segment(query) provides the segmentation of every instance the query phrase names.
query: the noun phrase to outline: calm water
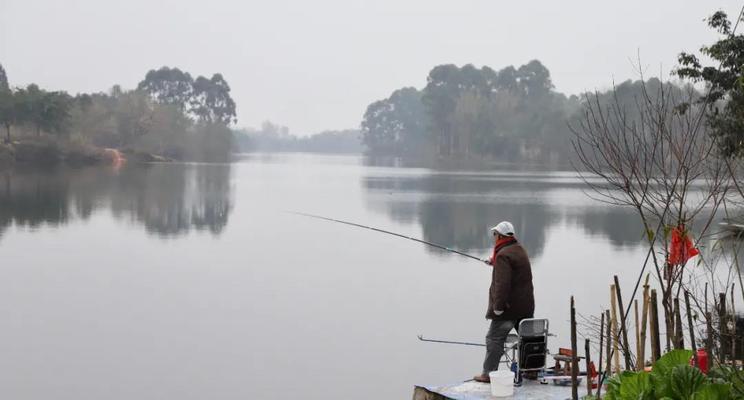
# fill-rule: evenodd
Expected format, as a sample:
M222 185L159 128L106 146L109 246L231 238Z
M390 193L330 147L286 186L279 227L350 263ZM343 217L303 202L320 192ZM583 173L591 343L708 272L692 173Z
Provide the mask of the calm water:
M248 157L232 165L159 165L115 171L97 170L51 173L0 173L0 393L2 399L163 399L410 398L414 384L452 382L479 373L483 355L479 348L421 343L416 335L457 340L482 341L487 327L485 312L491 271L483 264L386 235L294 215L285 211L299 211L355 221L444 244L484 257L490 252L489 227L504 219L511 220L533 260L538 315L550 318L551 330L557 334L549 348L568 345L568 296L575 294L580 314L597 314L609 296L607 288L614 273L630 285L646 253L640 245L641 231L632 212L591 201L572 172L503 170L474 172L446 172L423 169L370 166L357 156L267 155Z

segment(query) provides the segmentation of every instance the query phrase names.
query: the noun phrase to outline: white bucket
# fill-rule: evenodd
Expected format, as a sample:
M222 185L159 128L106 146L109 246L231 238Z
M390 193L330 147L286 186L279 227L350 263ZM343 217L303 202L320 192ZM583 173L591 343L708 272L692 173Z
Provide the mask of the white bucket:
M514 386L514 372L507 370L497 370L489 373L491 394L496 397L505 397L513 395Z

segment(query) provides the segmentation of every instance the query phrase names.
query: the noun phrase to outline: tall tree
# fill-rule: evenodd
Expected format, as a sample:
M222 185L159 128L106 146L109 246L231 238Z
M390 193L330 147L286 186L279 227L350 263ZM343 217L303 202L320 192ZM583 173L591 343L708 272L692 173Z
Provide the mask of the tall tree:
M427 123L426 114L421 99L421 92L411 87L395 90L389 98L375 102L369 105L364 115L362 123L362 141L373 153L384 154L408 155L420 153L426 144L426 133Z
M9 90L0 90L0 124L2 124L6 131L5 143L10 143L11 139L11 128L15 123L17 118L15 101L16 99L13 93Z
M432 69L428 77L422 100L425 105L430 117L432 131L438 138L439 152L444 155L451 155L455 153L468 152L470 145L469 141L470 135L463 136L464 131L454 126L453 116L457 110L459 98L465 93L469 96L474 96L484 99L489 99L498 83L498 77L497 72L486 66L479 69L469 64L459 68L454 65L441 65Z
M708 19L708 25L719 32L723 37L710 46L704 46L699 50L703 55L715 61L716 66L704 66L701 61L696 55L688 53L681 53L678 59L681 66L675 71L680 78L687 78L697 82L705 82L707 89L700 101L708 106L707 120L713 135L717 136L721 152L727 156L744 156L744 35L732 32L732 23L725 12L719 10Z
M206 123L217 123L227 125L236 122L236 106L234 101L230 95L230 88L228 84L221 74L216 73L210 79L200 76L194 81L193 90L193 94L191 102L191 112L196 115L199 121Z
M177 68L171 68L164 66L157 70L150 70L146 75L144 80L139 83L137 89L146 93L159 103L177 106L181 110L183 111L191 99L194 89L193 87L194 81L190 74Z
M0 91L8 91L10 90L6 72L1 63L0 66Z
M525 96L530 97L538 97L546 95L553 89L553 87L549 71L539 60L533 60L517 69L517 78Z
M73 98L65 92L58 91L56 92L49 92L45 93L41 100L42 103L40 108L41 118L40 130L50 133L60 134L65 133L70 116L70 110L73 104Z

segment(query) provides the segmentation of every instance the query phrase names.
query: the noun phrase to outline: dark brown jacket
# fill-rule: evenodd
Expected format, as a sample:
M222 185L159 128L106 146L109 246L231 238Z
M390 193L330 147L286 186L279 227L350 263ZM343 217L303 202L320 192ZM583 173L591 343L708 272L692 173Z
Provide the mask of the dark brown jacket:
M530 261L524 248L517 242L506 246L498 251L496 259L493 263L492 280L489 293L489 307L486 315L486 319L502 319L519 320L525 318L532 318L534 314L534 293ZM494 312L495 309L504 311L504 313L497 317Z

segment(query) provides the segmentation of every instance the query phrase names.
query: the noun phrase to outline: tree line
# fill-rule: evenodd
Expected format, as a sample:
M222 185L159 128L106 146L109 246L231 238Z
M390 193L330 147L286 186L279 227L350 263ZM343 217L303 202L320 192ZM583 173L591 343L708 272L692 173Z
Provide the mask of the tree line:
M122 149L155 154L175 159L202 160L227 160L232 149L232 133L229 126L236 122L236 105L230 94L230 86L220 73L213 74L210 78L199 76L195 79L187 72L167 67L149 71L135 89L126 90L116 85L106 92L71 95L63 91L47 91L34 84L23 87L12 87L2 66L0 66L0 123L5 129L4 143L12 145L14 140L29 141L42 139L59 143Z
M537 59L519 67L509 66L497 71L487 66L479 68L469 64L461 67L449 64L436 66L429 73L426 86L422 89L408 87L396 90L388 98L374 102L367 107L361 124L362 140L369 154L414 157L438 156L464 158L561 163L573 157L573 130L590 103L598 101L604 105L619 101L632 115L634 103L646 93L655 96L661 86L667 87L675 93L691 90L691 86L678 83L663 82L657 78L622 82L606 90L567 96L554 90L549 70Z
M579 107L580 101L577 96L568 96L554 91L549 71L540 61L534 60L518 68L510 66L497 71L487 66L479 68L469 64L461 67L451 64L435 66L429 73L426 86L420 90L410 87L394 91L389 98L369 104L362 122L363 141L371 154L416 155L438 154L443 156L511 159L542 159L561 156L571 150L568 141L570 133L566 122Z

